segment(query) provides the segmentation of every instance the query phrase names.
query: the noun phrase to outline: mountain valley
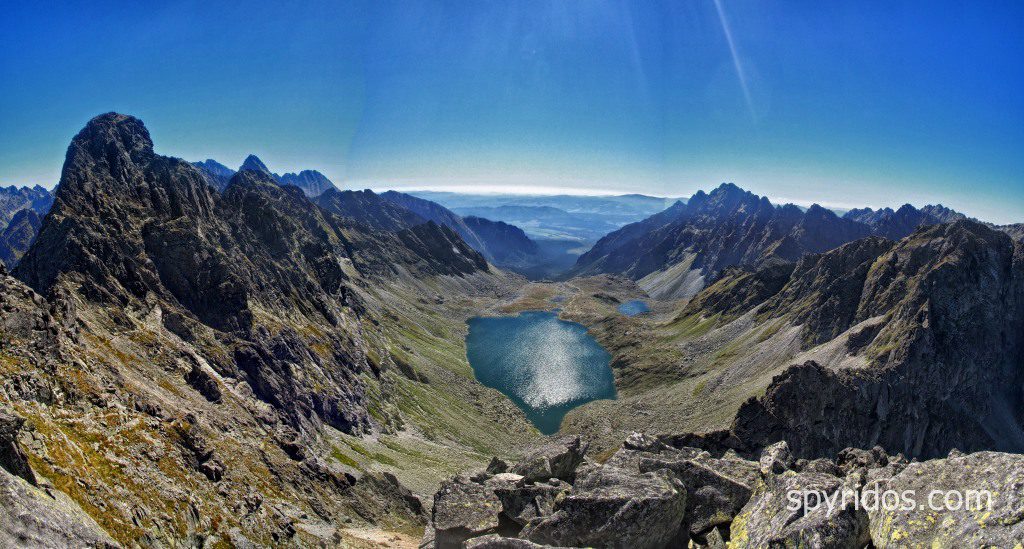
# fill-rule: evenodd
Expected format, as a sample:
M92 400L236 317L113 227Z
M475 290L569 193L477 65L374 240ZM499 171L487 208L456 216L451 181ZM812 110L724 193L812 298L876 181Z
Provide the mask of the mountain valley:
M766 540L773 535L820 535L821 521L796 529L757 501L794 475L812 475L832 488L868 473L906 484L912 469L989 458L1024 476L1024 379L1024 246L1018 226L996 227L941 206L851 210L841 216L821 206L778 205L729 183L680 201L651 197L509 197L342 189L313 169L278 176L251 154L236 172L213 160L194 163L158 154L146 125L132 116L108 112L91 120L72 140L56 190L0 188L6 229L0 235L0 367L3 371L0 413L0 475L6 507L22 506L14 527L25 543L48 546L417 546L530 547L500 536L553 545L621 545L614 533L579 521L607 505L653 506L651 547ZM482 384L466 347L472 320L536 313L553 322L569 321L607 353L615 387L567 412L557 436L545 437L510 397ZM843 539L858 547L899 537L892 523L916 518L855 515ZM720 489L705 468L729 478L728 509L705 515L703 482ZM530 341L509 346L554 353L555 331L537 326ZM970 534L991 542L1017 526L1008 523ZM1004 489L1013 483L986 470L981 480ZM625 315L619 306L637 300L648 309Z

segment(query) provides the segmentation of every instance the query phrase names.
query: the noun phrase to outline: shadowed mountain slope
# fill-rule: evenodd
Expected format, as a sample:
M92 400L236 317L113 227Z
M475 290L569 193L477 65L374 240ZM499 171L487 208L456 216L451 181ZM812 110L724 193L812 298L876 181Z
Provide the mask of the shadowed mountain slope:
M40 215L30 207L17 212L8 225L0 234L0 261L9 269L14 267L22 256L29 248L34 241L41 225Z
M208 159L201 162L192 162L207 179L208 183L218 191L221 192L226 188L232 176L237 172L212 159Z
M463 218L437 203L410 195L394 191L387 191L378 196L425 219L450 228L493 264L531 276L543 270L544 264L551 259L519 228L506 223L473 216Z
M426 223L426 219L411 211L382 198L371 190L355 191L341 191L331 188L314 199L319 206L328 211L350 220L354 223L358 223L374 229L395 232L421 224Z

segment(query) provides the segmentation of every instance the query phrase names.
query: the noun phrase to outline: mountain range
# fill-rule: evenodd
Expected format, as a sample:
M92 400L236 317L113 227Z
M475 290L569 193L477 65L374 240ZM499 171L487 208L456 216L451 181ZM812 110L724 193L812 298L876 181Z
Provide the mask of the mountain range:
M299 188L309 197L315 197L330 189L336 189L335 185L325 176L316 170L303 170L298 173L288 173L281 175L271 172L261 160L254 155L249 155L243 162L238 171L248 170L264 173L276 182L282 185L291 185ZM224 191L235 171L212 159L193 163L193 165L200 169L210 185L219 191Z
M861 490L874 480L932 488L955 476L1002 492L1018 490L1024 461L1005 452L1024 452L1024 250L1018 226L994 227L940 206L850 210L841 217L822 207L779 206L729 183L642 215L652 197L598 197L633 219L600 238L559 280L551 280L551 247L513 224L459 213L436 202L406 193L341 190L314 172L277 176L253 155L235 172L212 160L194 163L158 154L146 125L132 116L108 112L91 120L71 141L56 191L8 189L13 211L2 236L23 251L0 270L0 486L0 540L38 546L370 546L376 542L427 547L637 546L742 545L883 546L902 535L929 544L954 524L961 539L994 546L1020 533L1009 514L988 519L952 512L947 521L842 510L840 516L787 515L781 503L787 483ZM477 382L465 350L468 318L547 309L582 325L607 351L619 396L574 408L561 427L570 439L544 440L511 400ZM569 212L586 199L560 196L554 203L507 206ZM650 303L650 312L626 317L617 307L637 298Z
M904 238L919 227L967 219L964 215L939 205L918 209L908 204L897 210L854 209L842 216L815 204L805 210L791 204L776 206L766 199L727 182L706 195L702 190L692 196L687 203L678 202L666 210L637 223L630 224L601 238L589 251L581 256L568 274L576 276L609 273L623 274L637 281L653 296L660 298L689 298L718 277L723 270L732 266L764 267L778 262L795 262L805 254L825 252L852 241L874 235L894 239Z

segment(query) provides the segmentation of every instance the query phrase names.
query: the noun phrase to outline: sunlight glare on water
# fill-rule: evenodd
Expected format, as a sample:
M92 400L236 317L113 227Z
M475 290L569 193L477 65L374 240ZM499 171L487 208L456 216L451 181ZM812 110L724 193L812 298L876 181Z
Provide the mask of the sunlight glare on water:
M479 381L504 393L525 411L530 420L545 434L556 433L565 414L574 407L593 400L615 398L614 380L609 366L610 356L586 331L582 325L558 319L554 312L523 312L515 317L478 317L470 320L467 338L467 356Z

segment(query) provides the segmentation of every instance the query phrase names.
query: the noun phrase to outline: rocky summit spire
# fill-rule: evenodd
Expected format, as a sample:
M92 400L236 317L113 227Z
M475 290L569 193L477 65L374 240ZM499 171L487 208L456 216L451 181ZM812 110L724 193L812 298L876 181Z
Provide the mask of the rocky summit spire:
M257 171L269 174L272 174L265 164L256 156L250 153L243 162L238 171L248 170Z

